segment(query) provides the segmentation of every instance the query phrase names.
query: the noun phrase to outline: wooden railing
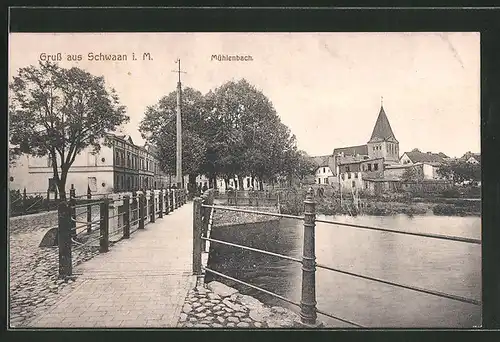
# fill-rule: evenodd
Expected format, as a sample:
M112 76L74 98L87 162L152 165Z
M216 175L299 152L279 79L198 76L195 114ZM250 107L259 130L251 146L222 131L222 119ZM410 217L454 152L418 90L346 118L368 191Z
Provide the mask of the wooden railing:
M72 190L69 200L60 202L58 209L58 227L59 269L59 278L65 278L73 275L73 263L72 252L98 243L100 253L105 253L109 251L110 243L123 239L127 239L137 230L145 229L146 224L152 223L180 207L187 202L187 194L185 189L164 189L158 190L135 191L131 193L107 195L98 200L84 199L78 199ZM86 208L86 210L77 214L77 208ZM79 218L79 216L86 214L85 220ZM94 219L94 214L98 214L98 218Z

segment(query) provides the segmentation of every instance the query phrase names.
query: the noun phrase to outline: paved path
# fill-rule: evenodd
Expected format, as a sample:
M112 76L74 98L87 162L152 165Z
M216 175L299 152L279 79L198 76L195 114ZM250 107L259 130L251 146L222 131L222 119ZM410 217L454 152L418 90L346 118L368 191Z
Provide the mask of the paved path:
M133 233L129 240L123 240L114 245L108 253L101 254L75 268L74 273L78 275L79 286L51 308L47 313L43 314L27 326L34 327L176 327L187 292L196 286L196 277L191 275L192 271L192 203L188 203L161 219L157 218L155 223L148 224L143 232L139 230Z

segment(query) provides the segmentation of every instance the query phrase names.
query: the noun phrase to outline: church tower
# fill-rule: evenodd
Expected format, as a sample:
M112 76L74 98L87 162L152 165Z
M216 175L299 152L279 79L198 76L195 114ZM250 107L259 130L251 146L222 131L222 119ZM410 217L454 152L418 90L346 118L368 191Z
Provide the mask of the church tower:
M368 155L370 159L375 158L384 158L384 164L393 164L399 162L399 143L392 130L388 118L381 103L381 108L370 139L367 144L368 150Z

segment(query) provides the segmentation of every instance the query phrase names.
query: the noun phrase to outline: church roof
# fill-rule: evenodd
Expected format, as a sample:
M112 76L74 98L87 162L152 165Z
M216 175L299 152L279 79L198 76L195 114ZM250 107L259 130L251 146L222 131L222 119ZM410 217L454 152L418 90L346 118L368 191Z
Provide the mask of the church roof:
M342 153L346 156L367 155L368 155L368 149L367 145L357 145L359 146L354 146L339 148L335 148L333 154L336 155Z
M398 142L393 132L386 114L382 105L381 108L369 142L369 143L376 142L387 141Z

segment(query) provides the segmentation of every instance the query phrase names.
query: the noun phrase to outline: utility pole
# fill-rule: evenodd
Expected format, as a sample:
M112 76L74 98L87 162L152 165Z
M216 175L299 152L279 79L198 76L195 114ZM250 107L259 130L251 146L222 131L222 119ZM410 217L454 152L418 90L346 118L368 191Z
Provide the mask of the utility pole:
M181 80L180 73L187 73L181 70L181 62L179 58L174 62L178 64L178 70L171 71L178 73L177 92L177 97L176 120L176 135L177 139L176 152L176 176L177 188L183 188L182 160L182 136L181 113L181 91L182 93L181 84Z

